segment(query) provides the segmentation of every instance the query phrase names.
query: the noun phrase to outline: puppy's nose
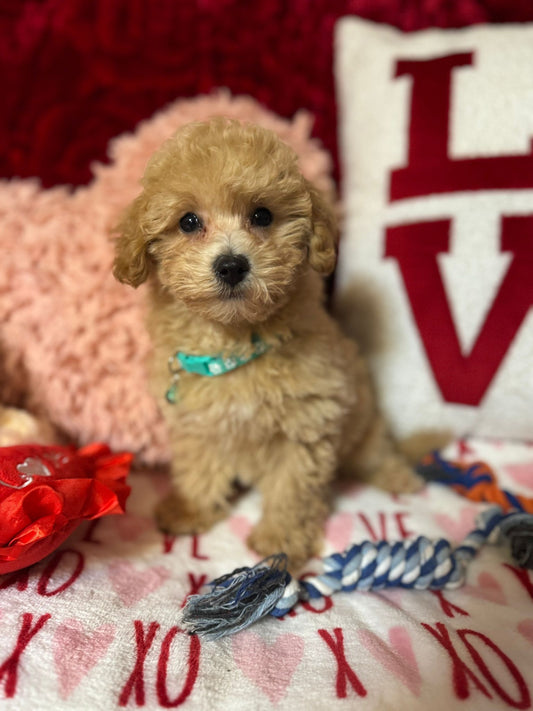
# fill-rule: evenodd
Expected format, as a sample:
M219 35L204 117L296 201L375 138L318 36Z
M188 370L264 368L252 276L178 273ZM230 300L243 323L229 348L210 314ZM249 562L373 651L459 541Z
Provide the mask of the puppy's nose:
M213 269L217 278L221 281L233 287L242 281L246 276L250 269L250 265L248 259L243 255L224 254L217 257L213 264Z

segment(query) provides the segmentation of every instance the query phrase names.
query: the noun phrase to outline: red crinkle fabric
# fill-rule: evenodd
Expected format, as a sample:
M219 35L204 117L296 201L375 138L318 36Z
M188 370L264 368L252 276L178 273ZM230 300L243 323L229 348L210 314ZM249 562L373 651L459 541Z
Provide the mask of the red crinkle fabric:
M92 520L105 515L124 513L125 505L130 489L126 482L133 456L128 453L113 454L106 444L95 443L77 450L73 447L24 445L0 448L0 574L8 573L28 566L40 560L58 547L83 520Z
M235 94L249 94L280 116L290 117L302 107L315 115L315 134L335 157L336 153L336 111L333 75L333 31L338 18L351 14L411 31L431 27L457 27L484 22L516 22L533 20L533 4L528 0L295 0L186 0L5 0L0 5L0 74L2 78L2 110L0 114L0 176L41 177L44 185L86 183L91 179L90 165L93 160L105 161L108 139L129 129L171 101L210 92L213 88L227 87Z

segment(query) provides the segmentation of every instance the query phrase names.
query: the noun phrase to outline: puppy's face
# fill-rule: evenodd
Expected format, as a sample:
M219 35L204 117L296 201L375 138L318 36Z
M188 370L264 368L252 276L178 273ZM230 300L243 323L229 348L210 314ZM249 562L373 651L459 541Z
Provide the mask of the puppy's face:
M295 154L272 133L256 126L243 126L237 122L216 119L204 124L191 124L183 128L155 154L148 166L143 180L144 190L130 208L121 224L114 273L121 280L136 286L152 273L160 287L174 298L206 317L224 324L262 321L286 303L301 271L308 263L323 274L333 270L335 255L335 228L332 214L316 191L298 171Z

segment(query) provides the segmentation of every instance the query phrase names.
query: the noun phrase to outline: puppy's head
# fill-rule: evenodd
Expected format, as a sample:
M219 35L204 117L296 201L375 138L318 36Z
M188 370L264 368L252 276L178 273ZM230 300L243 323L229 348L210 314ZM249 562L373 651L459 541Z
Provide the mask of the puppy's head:
M219 118L203 123L189 124L177 132L150 160L143 179L143 191L126 212L119 228L114 273L119 280L136 287L153 274L159 287L197 312L222 323L261 322L286 303L302 270L309 265L321 274L328 274L334 269L336 228L332 210L321 195L299 172L296 154L272 132L254 125L244 125L236 121Z

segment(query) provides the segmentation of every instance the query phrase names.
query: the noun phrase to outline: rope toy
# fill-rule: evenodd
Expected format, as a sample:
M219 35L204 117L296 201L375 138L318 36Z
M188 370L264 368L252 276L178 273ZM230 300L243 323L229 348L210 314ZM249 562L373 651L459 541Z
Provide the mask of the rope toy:
M212 640L240 631L269 614L276 617L285 616L299 601L328 596L340 591L374 590L392 587L415 589L455 589L464 583L468 564L485 543L509 539L513 557L520 566L533 568L533 515L520 511L506 513L499 507L491 507L479 515L476 527L454 551L446 539L432 541L424 537L392 543L381 541L376 543L368 541L353 545L343 553L336 553L323 559L324 572L316 576L298 580L294 579L287 570L287 557L281 553L265 559L253 567L240 568L213 581L211 591L205 594L191 596L179 614L179 625L188 632Z
M533 499L518 495L499 487L495 473L485 462L477 461L468 465L464 465L458 462L452 462L444 459L437 452L433 452L422 459L417 468L418 473L427 480L451 486L457 492L473 501L490 503L498 505L505 511L512 509L533 513Z

